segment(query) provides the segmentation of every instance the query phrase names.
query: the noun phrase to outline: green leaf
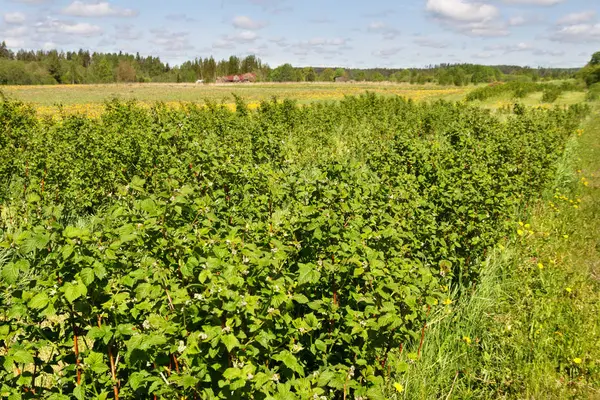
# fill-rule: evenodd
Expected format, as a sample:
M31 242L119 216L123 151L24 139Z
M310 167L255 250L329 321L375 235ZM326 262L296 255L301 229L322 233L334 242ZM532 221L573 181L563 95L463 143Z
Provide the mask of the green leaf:
M85 366L89 368L93 371L98 374L102 374L110 370L106 362L105 362L103 354L91 351L88 357L84 358L84 362Z
M320 272L316 270L315 266L312 264L299 264L298 280L298 284L301 285L307 283L315 283L319 281L320 277Z
M135 372L130 375L128 382L132 389L135 391L139 388L143 386L145 382L147 377L149 376L148 372L144 371L139 371L141 372Z
M44 308L48 305L49 301L48 295L44 292L41 292L36 295L29 301L28 306L31 308L39 310Z
M91 285L93 283L95 279L95 275L94 271L90 268L85 268L80 271L80 276L82 280L83 283L87 286Z
M224 335L221 337L221 341L226 347L229 352L230 352L235 348L240 346L240 344L237 338L232 334L227 334L229 335Z
M19 274L19 268L17 264L13 263L8 263L3 267L1 275L4 280L9 284L13 284L17 281Z
M23 364L30 364L34 362L33 356L27 351L23 349L18 349L13 352L12 352L11 356L14 360L15 362Z
M301 376L304 376L304 370L302 366L298 362L295 356L290 352L285 350L272 357L275 360L280 361L288 368L297 373Z
M85 400L85 391L83 387L84 386L76 386L74 390L73 391L73 396L78 400Z

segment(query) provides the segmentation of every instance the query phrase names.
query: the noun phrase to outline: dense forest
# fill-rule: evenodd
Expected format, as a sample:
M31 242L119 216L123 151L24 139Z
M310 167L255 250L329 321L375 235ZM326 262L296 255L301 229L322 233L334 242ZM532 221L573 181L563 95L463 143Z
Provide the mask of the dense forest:
M268 82L361 81L383 81L404 82L417 84L432 83L462 86L472 84L517 80L530 81L571 78L577 73L577 69L535 68L512 66L490 66L467 64L448 64L432 65L421 68L395 69L384 69L380 68L362 69L297 67L287 64L272 68L254 55L244 57L232 56L227 59L217 60L212 57L194 59L177 66L172 66L162 61L159 57L122 53L101 53L84 50L62 52L55 50L20 50L13 53L3 41L0 45L0 84L26 85L31 84L74 84L132 82L194 82L201 79L208 83L215 81L217 77L251 72L256 74L258 81Z

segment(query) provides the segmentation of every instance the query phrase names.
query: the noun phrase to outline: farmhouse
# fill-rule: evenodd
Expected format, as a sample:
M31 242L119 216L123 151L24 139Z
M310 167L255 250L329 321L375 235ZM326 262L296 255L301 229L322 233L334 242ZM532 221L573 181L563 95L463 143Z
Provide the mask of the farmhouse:
M252 73L246 73L244 74L236 75L232 75L219 77L216 79L217 83L236 83L255 82L256 80L256 74Z

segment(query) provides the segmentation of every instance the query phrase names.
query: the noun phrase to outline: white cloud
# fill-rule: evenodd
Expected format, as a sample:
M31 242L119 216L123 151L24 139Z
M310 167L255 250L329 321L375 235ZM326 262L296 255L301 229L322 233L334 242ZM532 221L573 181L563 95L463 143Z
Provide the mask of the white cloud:
M194 47L189 40L189 32L173 32L168 30L162 29L152 29L150 31L153 36L151 42L161 47L164 51L175 52L179 52L193 49Z
M233 19L232 23L235 28L247 30L258 30L263 28L267 24L261 21L256 21L246 16L237 16Z
M455 21L470 22L488 21L496 18L499 16L499 12L498 8L492 5L483 3L466 1L467 0L427 0L426 10L441 18Z
M504 0L505 3L511 4L530 5L551 6L562 3L567 0Z
M13 13L8 13L4 14L4 21L8 24L21 24L25 22L26 20L26 15L20 12L11 12Z
M87 23L79 23L63 21L49 17L46 20L36 23L35 27L38 33L52 33L85 36L95 36L100 35L103 31L101 27L99 26Z
M563 25L572 25L579 24L591 21L595 19L596 15L596 11L593 10L583 11L584 12L574 13L568 14L558 20L558 24Z
M393 48L388 48L375 51L372 54L377 57L386 58L390 57L397 54L404 49L401 47L391 47Z
M427 37L418 37L414 39L414 42L420 46L425 47L436 48L440 49L442 48L446 48L450 45L448 43L431 38Z
M500 18L500 12L498 8L489 4L464 0L427 0L426 9L431 15L449 29L471 36L487 36L491 37L500 36L505 36L509 34L506 24Z
M19 48L24 47L25 43L26 42L22 39L8 37L4 40L8 48Z
M9 29L2 31L2 35L13 38L19 38L27 35L29 30L24 26L20 26L15 28Z
M527 23L527 19L525 17L521 16L515 16L508 19L508 25L513 26L521 26L526 24Z
M559 42L579 43L588 42L600 42L600 24L577 24L562 27L553 33L550 37L551 40Z
M389 27L386 23L380 21L376 21L369 24L367 28L368 32L374 33L381 34L385 40L392 40L396 38L396 37L400 35L400 31L393 27Z
M139 13L132 9L120 8L112 6L109 2L87 3L82 1L76 0L64 9L63 10L63 14L82 17L131 17L135 16Z

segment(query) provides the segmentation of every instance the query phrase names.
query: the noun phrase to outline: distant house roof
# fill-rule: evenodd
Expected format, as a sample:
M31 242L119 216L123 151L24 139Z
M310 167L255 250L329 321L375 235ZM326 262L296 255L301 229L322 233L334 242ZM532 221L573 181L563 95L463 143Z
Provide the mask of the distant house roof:
M250 82L252 82L256 81L256 74L252 73L244 73L246 74L232 75L224 76L217 78L217 82L224 83Z

